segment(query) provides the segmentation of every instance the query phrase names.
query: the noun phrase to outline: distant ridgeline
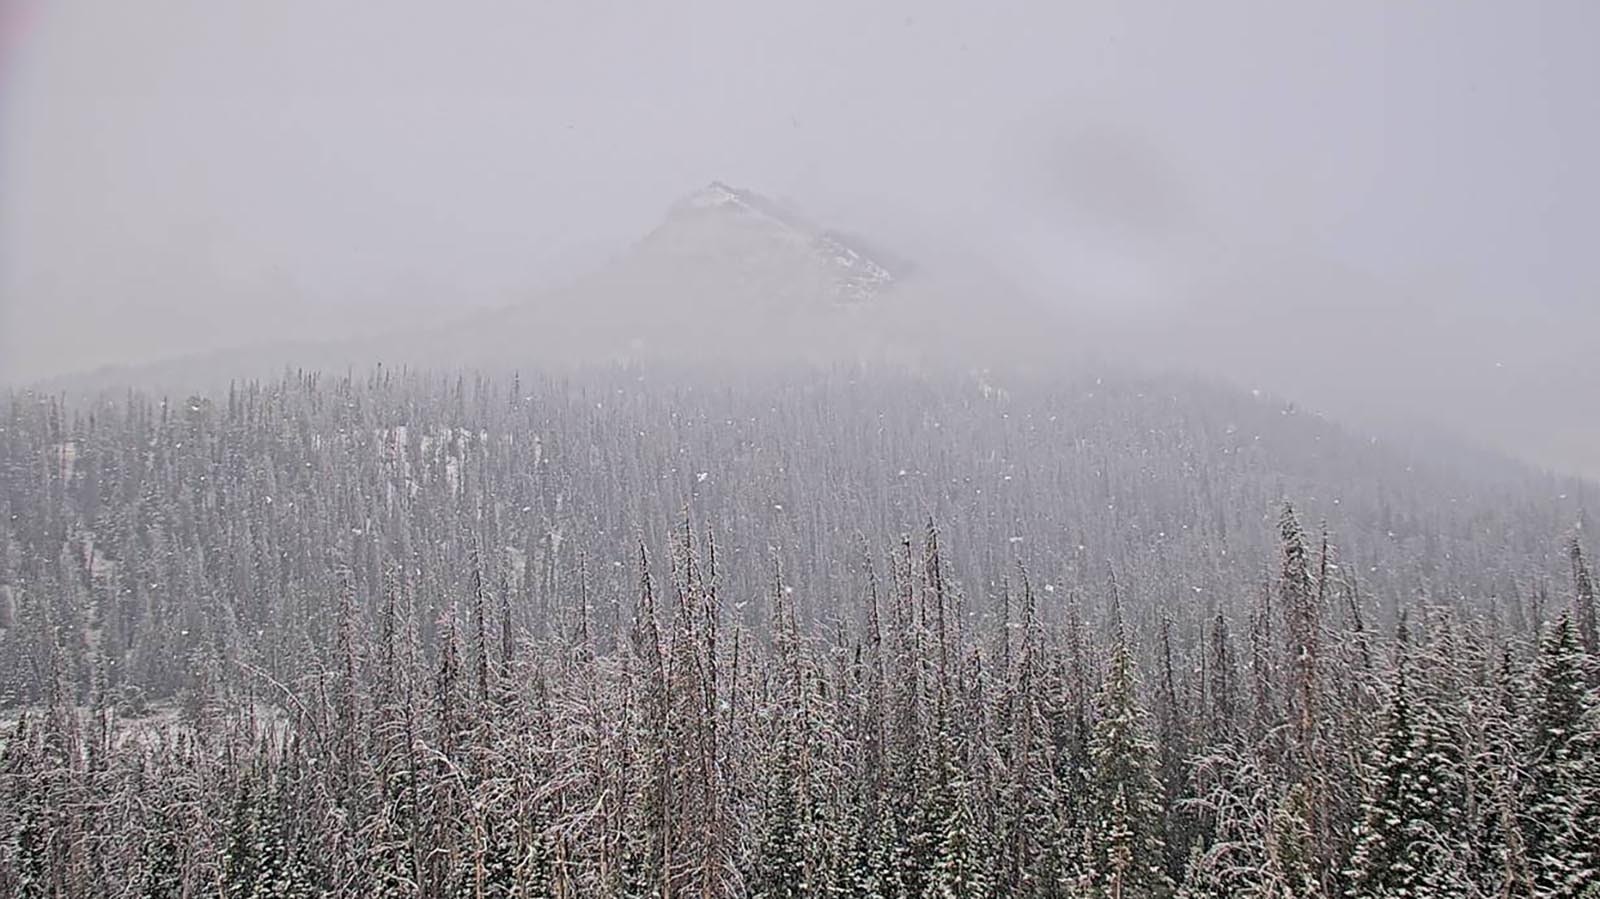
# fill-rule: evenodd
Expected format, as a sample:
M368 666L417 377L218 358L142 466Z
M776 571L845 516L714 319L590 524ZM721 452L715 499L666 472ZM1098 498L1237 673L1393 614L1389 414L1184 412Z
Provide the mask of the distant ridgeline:
M554 379L422 375L300 376L177 401L124 393L76 406L20 392L0 415L0 896L166 896L871 897L1594 896L1600 880L1600 777L1595 590L1584 553L1594 486L1491 461L1405 452L1272 402L1183 380L1089 379L1007 383L844 370L723 383L621 368Z

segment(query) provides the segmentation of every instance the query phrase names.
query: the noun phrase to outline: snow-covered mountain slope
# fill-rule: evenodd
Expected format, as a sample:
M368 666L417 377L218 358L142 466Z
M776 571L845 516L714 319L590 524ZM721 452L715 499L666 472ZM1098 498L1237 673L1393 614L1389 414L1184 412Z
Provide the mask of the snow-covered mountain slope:
M621 357L740 361L818 359L869 354L886 349L880 341L866 338L873 329L861 321L906 288L883 265L789 209L756 194L715 182L673 203L660 224L606 266L564 288L541 294L489 321L463 322L467 341L484 347L482 327L488 323L497 336L517 335L531 358L564 361ZM508 348L494 348L492 355L508 360L524 353Z
M673 203L658 226L602 268L562 288L545 291L510 309L465 321L403 354L436 362L529 365L631 359L690 362L763 363L863 361L918 365L936 360L957 362L968 367L1043 356L1049 351L1037 313L994 280L977 289L932 275L926 267L884 262L857 238L811 223L803 214L751 191L713 182Z
M759 195L715 181L677 202L664 223L642 241L640 251L668 258L688 259L707 253L725 263L763 276L777 273L762 270L776 261L786 268L799 269L803 284L814 291L803 299L844 303L868 303L896 284L892 272L843 237L810 224L797 213Z
M288 368L334 369L383 365L525 370L624 361L749 365L856 362L970 368L1056 359L1065 328L1044 322L1050 313L1016 300L1021 294L992 273L964 279L932 274L936 268L866 248L862 238L810 222L802 213L751 191L714 181L671 204L658 225L600 267L562 286L532 292L525 300L494 311L423 321L388 321L382 335L355 340L281 342L147 366L122 367L56 381L68 388L137 384L181 391L186 384L225 384L229 378L277 376Z

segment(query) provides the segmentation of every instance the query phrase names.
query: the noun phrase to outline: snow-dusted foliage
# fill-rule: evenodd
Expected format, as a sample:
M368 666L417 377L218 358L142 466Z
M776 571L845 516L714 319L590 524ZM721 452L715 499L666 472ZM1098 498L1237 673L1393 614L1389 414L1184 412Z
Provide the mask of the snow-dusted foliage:
M1590 536L1581 527L1590 488L1496 464L1427 457L1352 438L1314 417L1208 387L1163 381L978 384L851 371L725 386L628 370L537 381L376 373L334 380L304 374L175 403L128 395L76 404L19 393L0 422L0 896L293 897L849 897L891 899L1594 897L1600 890L1600 733Z

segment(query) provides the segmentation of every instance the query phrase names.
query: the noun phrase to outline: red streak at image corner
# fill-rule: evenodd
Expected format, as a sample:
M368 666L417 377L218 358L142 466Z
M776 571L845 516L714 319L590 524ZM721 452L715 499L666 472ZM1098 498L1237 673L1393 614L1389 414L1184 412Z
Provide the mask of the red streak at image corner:
M0 85L4 85L6 67L21 38L31 5L31 0L0 0Z

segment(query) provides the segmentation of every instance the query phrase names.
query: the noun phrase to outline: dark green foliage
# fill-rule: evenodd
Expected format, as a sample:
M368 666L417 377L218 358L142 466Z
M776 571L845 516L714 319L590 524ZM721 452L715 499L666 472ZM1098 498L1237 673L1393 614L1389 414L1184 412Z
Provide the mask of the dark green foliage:
M1580 648L1575 627L1568 615L1561 616L1542 643L1533 681L1533 708L1530 723L1526 830L1529 856L1538 888L1553 897L1576 897L1600 883L1600 732L1597 726L1594 696L1585 682L1585 667L1591 661Z
M1391 897L1460 896L1465 889L1456 855L1459 851L1457 809L1461 794L1454 759L1431 710L1416 703L1409 672L1408 649L1403 641L1395 679L1371 771L1365 819L1359 832L1350 866L1350 896L1360 899L1387 899Z
M1162 789L1155 771L1155 747L1148 734L1146 716L1138 697L1137 680L1128 649L1119 633L1114 642L1108 673L1098 695L1091 746L1092 772L1089 783L1092 808L1082 875L1085 888L1091 895L1135 899L1159 899L1170 894L1172 887L1166 872Z

